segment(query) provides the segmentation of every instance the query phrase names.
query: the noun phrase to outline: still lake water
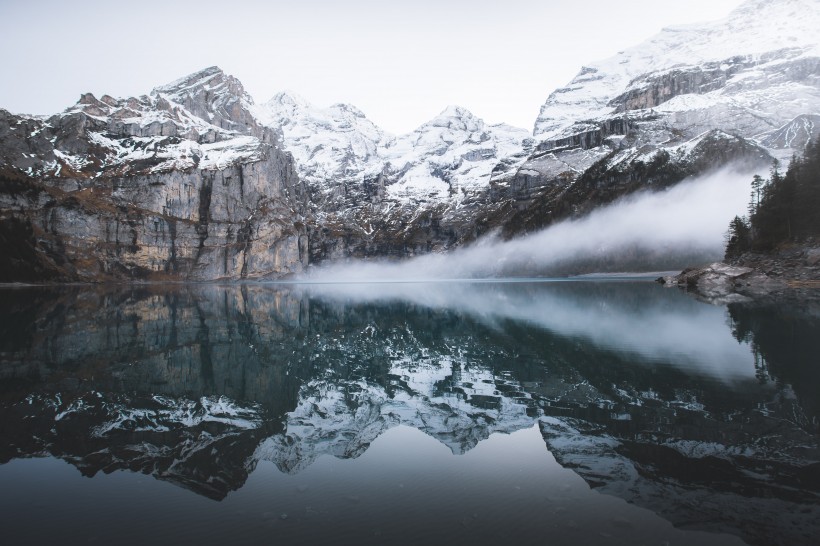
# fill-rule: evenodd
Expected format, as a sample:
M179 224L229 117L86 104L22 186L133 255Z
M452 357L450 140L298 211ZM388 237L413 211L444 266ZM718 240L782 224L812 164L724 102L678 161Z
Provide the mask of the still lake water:
M648 281L589 280L566 282L173 285L111 288L21 288L0 290L0 526L3 544L436 544L440 543L599 544L811 544L820 538L820 314L811 305L710 305Z

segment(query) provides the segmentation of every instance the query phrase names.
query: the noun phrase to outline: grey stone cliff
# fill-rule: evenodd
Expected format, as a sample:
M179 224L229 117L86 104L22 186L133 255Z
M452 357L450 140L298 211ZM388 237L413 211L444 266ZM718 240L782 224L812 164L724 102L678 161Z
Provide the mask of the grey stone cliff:
M249 110L252 102L237 80L213 67L153 91L150 96L120 100L105 96L98 100L88 93L67 112L44 119L0 113L0 239L6 252L0 271L0 281L206 280L277 277L300 272L307 264L307 237L305 223L307 191L296 174L291 156L280 149L275 131L258 125Z

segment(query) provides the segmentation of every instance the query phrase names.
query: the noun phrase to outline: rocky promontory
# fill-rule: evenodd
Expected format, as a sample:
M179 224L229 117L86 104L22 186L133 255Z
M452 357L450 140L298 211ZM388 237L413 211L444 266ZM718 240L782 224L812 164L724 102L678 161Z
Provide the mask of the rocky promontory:
M728 302L748 299L800 297L799 298L820 299L820 244L809 242L805 244L785 246L771 253L746 253L728 263L718 262L699 267L687 268L677 275L662 277L657 280L667 286L677 286L703 299L713 302Z

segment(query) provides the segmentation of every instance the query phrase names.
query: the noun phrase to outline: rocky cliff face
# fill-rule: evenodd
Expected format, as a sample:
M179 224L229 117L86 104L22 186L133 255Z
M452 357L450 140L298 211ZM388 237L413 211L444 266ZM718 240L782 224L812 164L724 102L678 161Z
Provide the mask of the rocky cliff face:
M251 112L252 102L237 80L213 67L154 90L151 95L122 100L85 94L76 106L47 119L18 116L0 110L0 238L9 249L0 274L0 281L158 279L201 280L274 277L299 272L307 263L307 233L305 227L307 194L288 154L279 149L275 132L258 124Z

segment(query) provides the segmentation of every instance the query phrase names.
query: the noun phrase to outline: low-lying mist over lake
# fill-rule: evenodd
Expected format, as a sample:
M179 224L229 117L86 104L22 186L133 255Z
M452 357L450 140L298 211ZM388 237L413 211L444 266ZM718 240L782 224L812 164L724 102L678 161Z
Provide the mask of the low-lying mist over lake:
M737 168L727 168L688 180L663 191L641 193L629 196L580 218L561 222L538 232L505 241L490 235L469 246L449 252L425 255L396 262L375 261L363 263L357 260L317 267L306 277L311 280L340 282L475 278L582 272L621 271L650 271L669 270L704 261L722 259L729 219L745 213L753 173Z

